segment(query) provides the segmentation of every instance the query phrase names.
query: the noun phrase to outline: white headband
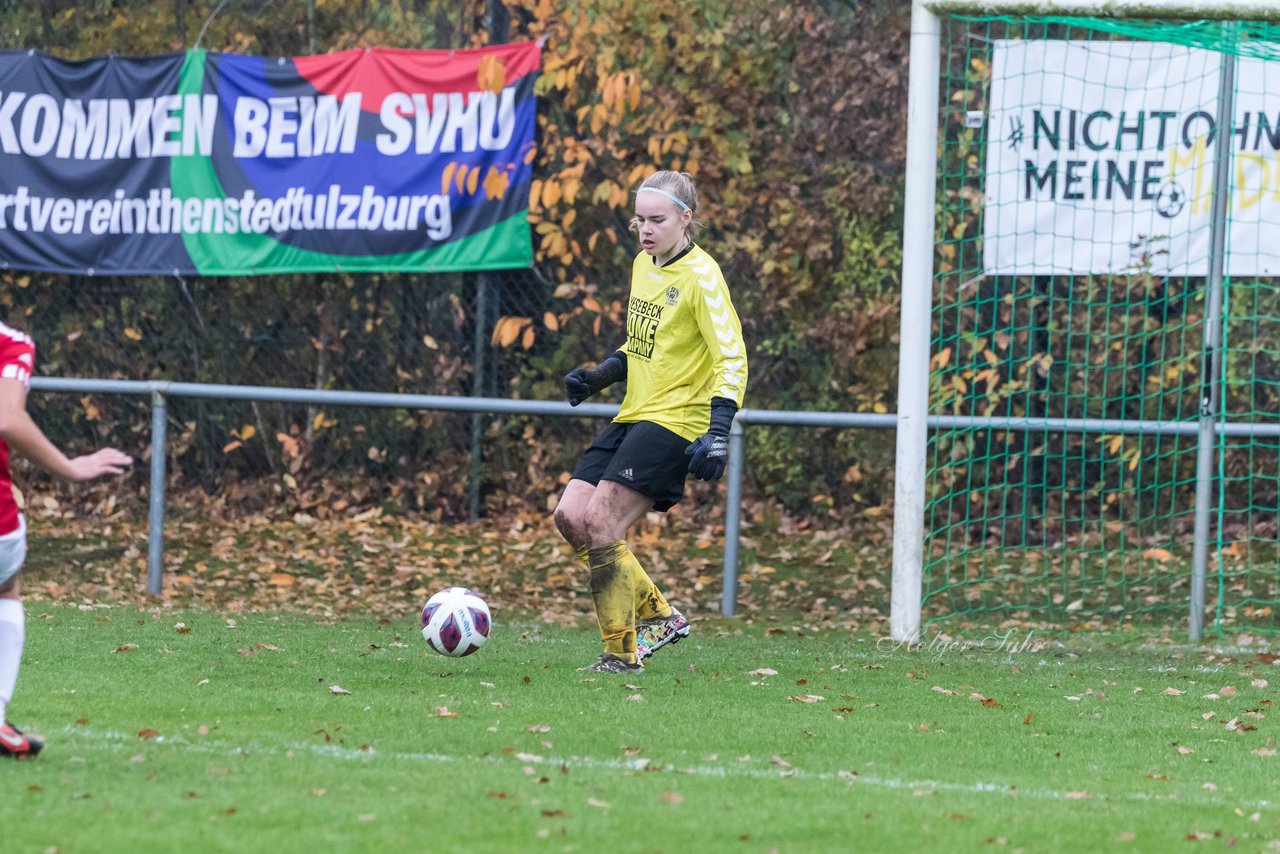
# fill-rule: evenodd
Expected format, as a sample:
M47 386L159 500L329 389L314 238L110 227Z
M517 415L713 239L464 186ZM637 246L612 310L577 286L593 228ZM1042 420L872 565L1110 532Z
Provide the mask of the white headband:
M650 192L659 194L675 202L681 208L687 212L691 208L682 200L670 192L654 187L641 187L636 193Z

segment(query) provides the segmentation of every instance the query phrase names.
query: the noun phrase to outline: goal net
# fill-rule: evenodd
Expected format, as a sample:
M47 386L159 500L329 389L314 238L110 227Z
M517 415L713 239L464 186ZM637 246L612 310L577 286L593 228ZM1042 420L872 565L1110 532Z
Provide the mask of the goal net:
M1208 516L1205 616L1212 627L1280 630L1280 551L1277 547L1280 487L1280 25L1209 22L1177 23L1055 17L948 17L942 17L942 93L928 410L933 424L926 451L922 619L1108 626L1186 621L1192 593L1197 507ZM1219 133L1229 134L1229 189L1215 215L1216 145ZM1212 433L1210 478L1198 477L1198 434L1203 417ZM1205 333L1219 286L1221 321L1217 337ZM1231 104L1229 127L1219 127L1219 104Z

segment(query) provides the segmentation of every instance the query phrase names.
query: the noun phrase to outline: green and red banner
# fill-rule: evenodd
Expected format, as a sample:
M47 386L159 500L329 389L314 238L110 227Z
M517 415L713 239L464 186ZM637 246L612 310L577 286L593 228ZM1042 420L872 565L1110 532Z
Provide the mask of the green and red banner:
M534 42L455 51L366 49L321 56L268 58L199 51L149 58L100 57L73 63L33 51L0 52L0 268L95 275L249 275L319 271L460 271L529 267L533 258L527 211L534 153L535 95L541 50Z

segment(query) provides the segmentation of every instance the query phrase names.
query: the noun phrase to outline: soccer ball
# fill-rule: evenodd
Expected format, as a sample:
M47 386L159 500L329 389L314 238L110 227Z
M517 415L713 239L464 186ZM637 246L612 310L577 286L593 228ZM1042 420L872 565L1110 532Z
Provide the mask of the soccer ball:
M488 639L491 625L491 615L486 602L472 590L460 587L450 587L436 593L427 602L421 614L422 634L430 648L440 654L452 657L468 656L481 648Z

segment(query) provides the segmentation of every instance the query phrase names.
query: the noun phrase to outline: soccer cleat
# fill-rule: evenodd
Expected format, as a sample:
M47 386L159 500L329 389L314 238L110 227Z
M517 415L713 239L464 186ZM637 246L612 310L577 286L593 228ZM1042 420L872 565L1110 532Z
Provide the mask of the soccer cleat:
M10 756L20 760L34 757L39 754L43 746L43 742L37 738L25 735L19 730L5 721L0 727L0 756Z
M637 625L637 638L636 642L637 660L641 661L651 655L658 649L668 644L673 644L690 634L690 622L677 610L673 607L671 616L664 618L656 618L640 621Z
M601 654L597 661L589 665L579 668L579 671L605 673L642 673L644 669L643 665L639 660L634 664L627 662L623 659L607 652Z

